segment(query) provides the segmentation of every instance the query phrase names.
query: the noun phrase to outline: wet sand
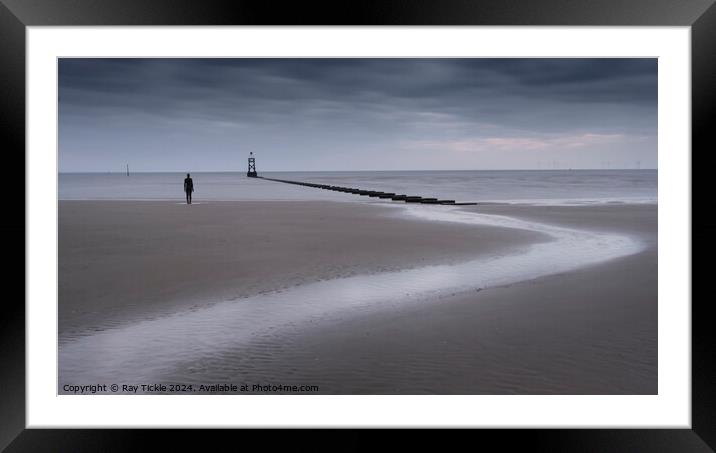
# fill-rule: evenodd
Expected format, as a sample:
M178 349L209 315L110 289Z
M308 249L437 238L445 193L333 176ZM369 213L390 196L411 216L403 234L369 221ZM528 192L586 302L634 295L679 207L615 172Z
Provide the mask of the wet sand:
M647 246L642 252L589 267L501 287L450 294L405 305L330 320L296 324L277 333L258 336L239 347L182 366L183 372L159 376L161 381L174 382L189 369L199 382L208 375L212 383L307 385L318 386L318 394L654 394L657 390L657 290L656 205L638 205L546 207L489 205L468 209L567 226L638 235ZM545 239L540 234L517 230L422 221L385 216L394 211L356 204L320 203L276 203L229 204L182 206L157 203L93 202L60 202L60 335L110 321L119 323L181 308L204 293L206 303L214 298L265 291L326 278L460 261ZM108 273L120 279L107 288ZM252 216L238 215L232 207L251 212ZM147 301L143 304L127 303L132 297ZM105 313L90 314L99 303ZM201 216L185 209L204 208Z
M657 289L656 206L541 207L490 206L471 209L576 227L589 227L638 235L648 244L644 252L586 268L511 285L458 294L326 325L295 329L292 334L258 339L251 345L202 363L201 367L212 368L222 363L227 371L223 376L227 381L257 383L280 383L288 385L317 385L320 393L359 394L656 394L658 390L657 367Z
M545 240L544 235L527 231L418 221L394 217L395 208L370 206L363 203L304 202L208 202L189 206L172 202L84 201L59 201L59 335L63 337L173 313L180 310L287 288L315 281L420 267L431 264L449 264L473 259L477 256Z

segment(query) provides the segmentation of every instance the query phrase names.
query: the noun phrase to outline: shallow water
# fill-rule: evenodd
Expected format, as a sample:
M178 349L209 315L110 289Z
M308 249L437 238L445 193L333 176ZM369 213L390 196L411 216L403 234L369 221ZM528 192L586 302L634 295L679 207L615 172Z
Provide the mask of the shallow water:
M396 172L266 172L260 174L266 177L397 193L461 201L504 202L538 204L585 204L618 202L641 203L655 203L657 196L657 170L526 170L522 171L418 171ZM184 200L183 187L184 173L136 173L128 177L122 174L78 174L64 173L59 175L59 199L134 200ZM192 175L195 182L194 198L197 202L224 200L306 200L355 201L358 196L348 194L249 178L242 173L196 173Z
M287 290L224 302L163 317L61 339L59 351L60 389L63 384L172 382L188 383L220 380L232 375L231 365L202 367L201 363L212 363L212 359L260 338L265 344L267 338L279 342L283 331L315 323L327 323L350 316L392 308L455 292L508 284L545 275L554 274L636 253L644 247L638 239L622 235L573 229L462 210L456 207L396 205L396 215L405 215L418 219L488 225L537 231L551 237L549 241L532 245L521 250L492 254L463 264L430 266L416 269L315 282ZM270 363L272 353L268 349L262 363Z

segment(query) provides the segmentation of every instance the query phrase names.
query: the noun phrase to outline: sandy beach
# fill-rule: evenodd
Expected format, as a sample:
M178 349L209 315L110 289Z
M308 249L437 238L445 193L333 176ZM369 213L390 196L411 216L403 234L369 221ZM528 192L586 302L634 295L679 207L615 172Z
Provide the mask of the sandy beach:
M382 393L419 394L653 394L657 392L657 206L646 205L548 206L492 205L465 207L475 211L577 229L618 233L638 238L646 246L638 253L590 266L512 284L418 298L411 304L392 305L326 318L312 315L298 322L283 322L280 329L272 329L202 357L178 360L174 367L161 368L152 376L162 382L277 384L318 386L317 393L365 394ZM544 234L529 230L421 220L395 215L396 207L364 203L283 202L212 202L189 205L159 201L59 201L59 331L60 345L97 332L107 332L228 301L237 303L257 295L291 291L311 283L439 265L456 265L473 259L515 253L551 239Z
M97 329L210 303L284 289L314 281L470 260L480 254L506 250L546 239L538 233L489 227L477 228L462 225L419 221L388 216L394 209L357 203L295 202L216 202L188 205L170 202L92 201L59 201L59 337L72 332Z
M658 390L657 367L657 289L656 206L529 207L496 205L471 208L483 212L517 216L559 224L621 231L639 235L649 245L643 252L603 264L507 286L456 294L414 306L367 316L320 328L298 329L290 340L278 345L280 354L271 358L271 367L260 369L258 378L248 373L239 373L246 380L271 381L272 375L288 376L284 381L294 383L316 383L328 393L398 394L656 394ZM239 368L261 360L269 345L259 342L216 361L233 363Z

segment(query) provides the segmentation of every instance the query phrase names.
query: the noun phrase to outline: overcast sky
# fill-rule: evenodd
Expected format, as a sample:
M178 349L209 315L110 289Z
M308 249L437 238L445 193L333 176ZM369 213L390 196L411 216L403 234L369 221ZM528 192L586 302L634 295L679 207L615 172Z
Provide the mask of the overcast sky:
M59 171L122 171L127 163L133 171L245 171L249 150L257 156L257 171L324 170L399 170L605 168L657 168L657 59L60 59L59 64Z

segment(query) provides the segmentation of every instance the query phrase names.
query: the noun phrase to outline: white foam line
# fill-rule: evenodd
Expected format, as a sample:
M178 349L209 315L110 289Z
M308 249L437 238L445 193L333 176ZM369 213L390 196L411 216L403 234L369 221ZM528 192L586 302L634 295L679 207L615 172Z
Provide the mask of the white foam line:
M622 235L579 230L501 216L481 214L443 206L406 206L404 212L411 216L423 219L531 230L549 235L552 240L501 254L495 254L457 265L438 265L409 270L329 280L303 285L290 290L219 303L211 306L64 340L59 349L61 383L77 384L126 382L141 383L179 374L185 383L193 378L191 374L181 370L189 363L227 351L262 336L278 333L283 327L301 325L328 317L335 318L358 312L369 311L452 292L506 284L570 270L638 252L643 247L640 241ZM204 383L210 369L195 378Z

